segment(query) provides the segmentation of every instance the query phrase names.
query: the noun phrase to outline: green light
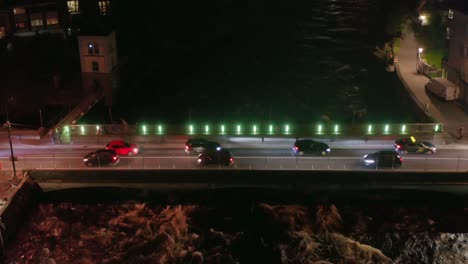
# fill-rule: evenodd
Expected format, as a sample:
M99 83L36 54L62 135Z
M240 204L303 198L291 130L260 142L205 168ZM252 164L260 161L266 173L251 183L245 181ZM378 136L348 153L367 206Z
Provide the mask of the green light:
M369 125L367 130L368 134L372 134L372 125Z
M401 132L403 134L407 133L406 132L406 125L402 125Z
M158 134L163 134L163 129L162 125L158 125L157 128Z
M194 129L193 125L189 125L189 134L193 134L194 133Z
M146 125L142 125L143 134L146 134L147 133L147 129Z
M285 125L285 134L289 134L290 132L290 127L287 123L287 125Z
M435 129L434 127L435 132L439 132L440 126L439 128L439 124L435 125Z
M68 133L71 131L69 131L69 127L67 126L65 126L65 130L67 134Z
M81 129L81 133L84 134L85 132L85 130L84 126L81 126L80 129Z
M225 134L225 126L223 125L221 125L221 134Z
M389 125L388 124L386 125L385 126L384 130L385 134L388 134L389 130Z
M210 132L209 125L205 125L205 134L209 134Z
M318 134L322 134L322 125L318 125Z
M239 125L237 125L237 134L241 134L241 126Z
M334 134L339 134L339 127L340 126L336 125L334 127Z
M269 134L273 134L273 125L269 125Z
M257 126L255 125L253 125L253 134L257 134L258 133L257 130Z

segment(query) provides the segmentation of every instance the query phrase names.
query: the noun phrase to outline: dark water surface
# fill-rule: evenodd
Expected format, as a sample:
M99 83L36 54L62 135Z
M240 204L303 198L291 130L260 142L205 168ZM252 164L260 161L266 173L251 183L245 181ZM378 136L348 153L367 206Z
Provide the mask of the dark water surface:
M311 122L326 114L334 120L352 122L354 111L364 113L361 117L355 113L355 121L390 122L409 122L424 121L424 116L410 99L395 73L386 72L385 66L376 61L373 52L376 46L389 39L384 32L388 14L383 13L389 4L378 0L371 0L263 1L223 1L191 2L184 5L153 2L150 7L133 12L135 7L123 4L122 16L128 18L122 26L120 43L122 50L128 50L128 63L123 72L124 78L116 97L116 104L113 110L114 118L124 118L130 122L143 121L187 122L191 120L201 122L254 121L273 120L293 122ZM84 121L101 120L108 112L101 104Z

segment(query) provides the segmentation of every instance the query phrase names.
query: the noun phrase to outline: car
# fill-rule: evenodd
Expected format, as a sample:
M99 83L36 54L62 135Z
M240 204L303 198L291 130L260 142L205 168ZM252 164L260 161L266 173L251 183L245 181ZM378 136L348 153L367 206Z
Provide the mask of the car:
M294 154L298 155L311 154L316 154L320 155L325 156L330 154L330 148L326 143L320 142L310 139L299 139L301 140L296 140L293 147Z
M434 154L437 150L437 149L432 143L425 141L418 141L413 137L409 138L405 138L399 139L395 141L394 146L395 150L399 152L400 153L420 153L429 155Z
M197 165L201 167L204 167L210 165L215 165L220 166L222 165L228 167L234 164L234 160L231 153L227 150L226 149L222 149L218 151L211 151L199 154L197 161Z
M117 152L113 150L101 149L88 153L84 156L83 161L86 166L103 166L110 165L114 166L118 164L120 160L120 158Z
M402 158L397 151L393 150L382 150L369 154L367 154L363 156L362 161L363 165L367 167L390 167L394 168L401 167L403 160Z
M139 147L135 144L131 144L122 140L113 140L106 145L106 149L110 150L114 150L120 155L126 155L130 156L138 154L140 151Z
M188 139L185 145L185 152L191 154L195 153L196 154L205 153L211 151L217 150L217 151L221 150L221 146L218 142L212 141L202 138L196 138L192 139Z

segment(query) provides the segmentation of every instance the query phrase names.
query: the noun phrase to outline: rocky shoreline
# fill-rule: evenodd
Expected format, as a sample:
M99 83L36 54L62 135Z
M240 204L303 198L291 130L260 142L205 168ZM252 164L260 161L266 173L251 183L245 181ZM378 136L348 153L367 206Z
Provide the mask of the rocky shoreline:
M129 192L116 193L96 190L90 191L77 190L68 193L68 199L59 193L45 194L37 208L6 250L4 263L318 263L467 263L468 242L468 218L467 197L436 193L387 192L307 195L284 193L262 193L238 190L208 193L156 194L136 196Z

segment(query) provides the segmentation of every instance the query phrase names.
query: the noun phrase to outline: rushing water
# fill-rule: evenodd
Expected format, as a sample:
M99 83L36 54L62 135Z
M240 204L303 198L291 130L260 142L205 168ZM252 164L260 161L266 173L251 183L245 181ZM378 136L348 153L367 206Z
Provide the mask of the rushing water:
M132 8L128 5L131 31L122 33L122 44L130 53L121 88L117 94L117 104L114 108L114 118L122 117L132 121L151 121L184 122L190 119L200 121L269 120L306 122L316 120L326 113L332 119L351 122L354 108L356 121L391 122L408 122L421 121L423 116L414 105L395 74L386 72L385 65L380 64L372 54L376 46L389 37L383 33L387 20L380 14L387 4L374 0L262 1L227 1L205 1L181 6L177 4L156 4L145 10L139 9L139 20L131 16ZM102 117L107 111L98 107L94 116ZM140 19L151 13L152 19Z

